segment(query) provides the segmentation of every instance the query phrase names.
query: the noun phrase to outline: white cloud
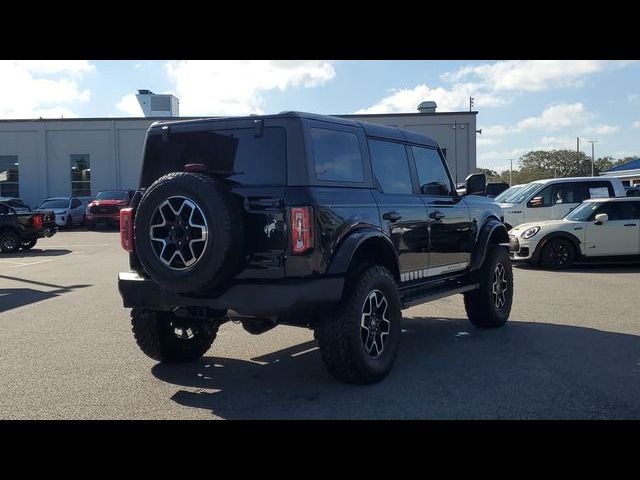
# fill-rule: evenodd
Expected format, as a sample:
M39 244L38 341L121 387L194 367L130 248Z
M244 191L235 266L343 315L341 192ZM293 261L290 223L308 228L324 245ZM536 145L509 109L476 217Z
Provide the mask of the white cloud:
M619 127L610 125L603 124L599 124L591 127L586 127L583 131L584 134L591 135L610 135L615 133L619 131Z
M545 136L539 141L539 145L533 148L533 150L565 149L572 149L576 148L577 137L559 136Z
M501 142L501 139L488 137L477 136L477 138L476 142L477 146L486 146L495 145Z
M391 89L392 93L370 107L361 109L354 113L359 114L400 113L417 113L417 107L421 102L429 100L435 101L437 105L437 111L454 111L469 108L469 97L474 96L474 108L499 106L508 103L506 99L480 91L481 86L473 83L459 83L448 89L443 87L431 88L424 84L419 85L410 89Z
M530 151L530 149L524 148L515 148L510 150L493 150L481 153L478 157L479 163L481 162L481 165L477 165L480 167L496 169L495 165L502 164L513 158L513 167L515 170L520 156Z
M632 125L633 128L640 128L640 121L634 121Z
M95 67L86 61L52 61L48 60L40 61L28 60L30 61L0 61L0 118L34 118L75 117L75 113L70 108L75 102L87 102L90 98L90 91L79 86L80 81L85 73L93 71Z
M544 109L540 116L526 118L518 122L516 128L519 131L535 128L544 128L549 130L553 130L584 124L591 115L586 110L582 103L566 104L565 102L551 105Z
M640 94L635 93L633 94L629 94L628 93L627 98L630 103L636 104L640 104Z
M309 88L324 84L335 77L335 67L328 61L273 61L257 60L241 61L237 60L209 61L193 60L195 61L169 61L165 66L170 80L175 83L176 96L180 99L180 110L182 115L244 115L254 113L258 114L263 113L263 100L259 92L276 89L283 90L292 87L301 87Z
M128 116L136 117L140 117L144 116L143 112L137 99L135 94L127 94L118 102L116 106L118 110L122 112Z
M440 77L445 81L458 82L471 77L493 91L538 91L553 88L573 86L579 85L585 76L608 69L622 68L632 62L622 61L576 60L511 60L473 66L463 67L454 72L445 73Z

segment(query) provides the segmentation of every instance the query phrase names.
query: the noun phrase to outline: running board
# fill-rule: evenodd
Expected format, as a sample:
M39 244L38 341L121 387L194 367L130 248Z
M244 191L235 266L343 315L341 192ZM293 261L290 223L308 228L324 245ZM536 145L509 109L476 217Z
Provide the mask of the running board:
M402 310L421 304L447 297L452 295L464 293L479 288L479 284L473 284L471 285L465 285L453 288L449 287L443 287L427 290L422 294L412 295L401 300L401 308Z

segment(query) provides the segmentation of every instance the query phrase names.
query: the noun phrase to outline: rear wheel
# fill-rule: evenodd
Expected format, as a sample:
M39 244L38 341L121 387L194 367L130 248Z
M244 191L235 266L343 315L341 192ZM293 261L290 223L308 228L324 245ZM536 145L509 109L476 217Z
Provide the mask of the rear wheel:
M479 284L479 288L464 294L464 304L469 320L474 326L482 328L494 328L503 326L509 318L513 297L513 275L511 262L506 248L493 246L477 275L477 280Z
M575 257L575 250L571 242L563 238L556 238L548 241L542 248L540 262L543 267L556 270L568 268L573 264Z
M15 253L20 247L21 241L17 234L11 231L5 231L0 234L0 252L5 253Z
M208 351L216 337L218 325L210 321L178 317L169 312L133 309L131 313L132 330L136 341L141 350L149 357L160 362L175 363L190 362L199 359Z
M347 383L362 384L370 384L382 380L392 368L398 351L401 328L401 312L399 296L394 278L389 270L379 265L365 265L351 279L347 285L343 299L334 313L325 316L316 327L314 335L318 341L323 361L327 369L334 377Z
M32 248L36 245L37 241L37 239L34 239L30 240L22 241L20 249L21 248L24 250L28 250Z

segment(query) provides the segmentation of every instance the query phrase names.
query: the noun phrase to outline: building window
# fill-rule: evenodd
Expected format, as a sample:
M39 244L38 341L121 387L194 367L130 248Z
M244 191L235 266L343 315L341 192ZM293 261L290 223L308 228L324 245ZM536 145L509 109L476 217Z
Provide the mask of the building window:
M71 171L71 192L72 196L91 196L91 187L90 178L91 174L90 163L90 156L87 154L70 155Z
M19 197L19 164L17 156L0 156L0 197Z

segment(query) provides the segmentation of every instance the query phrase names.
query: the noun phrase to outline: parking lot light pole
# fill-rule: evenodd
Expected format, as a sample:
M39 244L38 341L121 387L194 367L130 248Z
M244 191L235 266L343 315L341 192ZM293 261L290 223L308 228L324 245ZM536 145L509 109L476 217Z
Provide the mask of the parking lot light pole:
M591 143L592 147L592 161L591 176L593 177L595 174L595 164L594 145L596 143L598 143L598 141L591 141L587 140L588 143Z

